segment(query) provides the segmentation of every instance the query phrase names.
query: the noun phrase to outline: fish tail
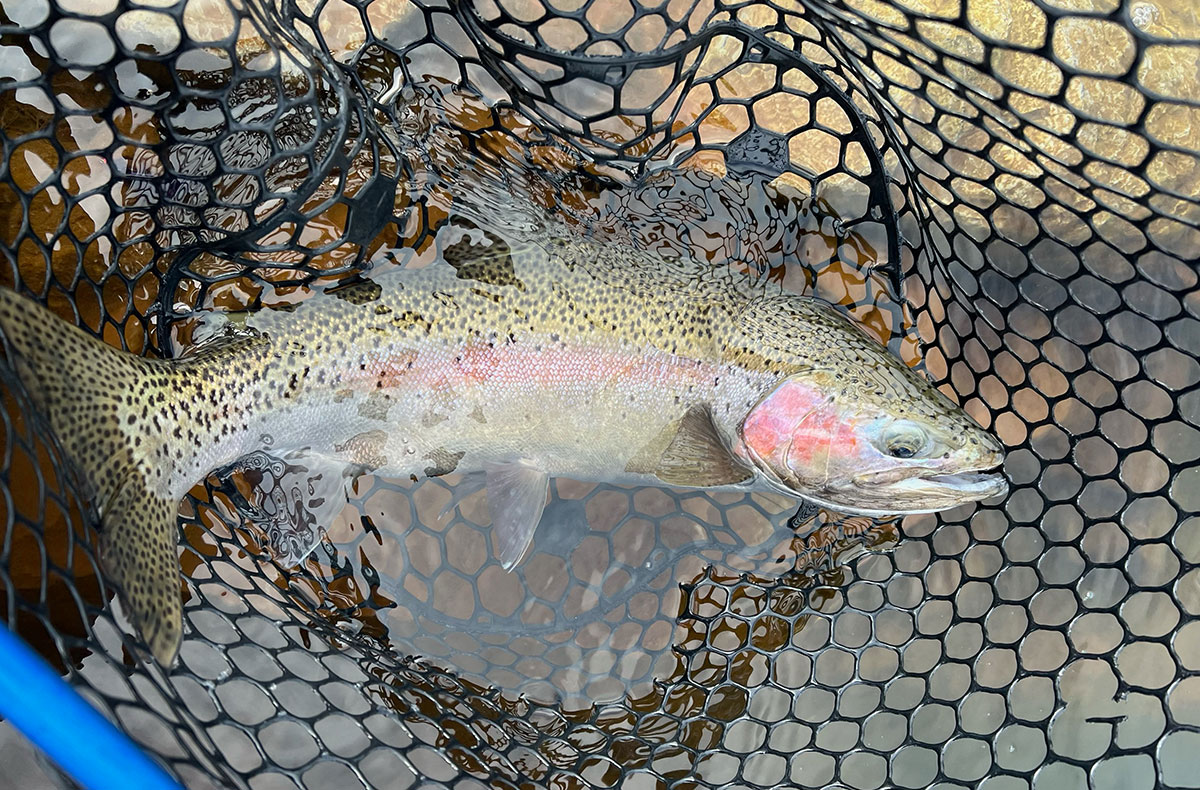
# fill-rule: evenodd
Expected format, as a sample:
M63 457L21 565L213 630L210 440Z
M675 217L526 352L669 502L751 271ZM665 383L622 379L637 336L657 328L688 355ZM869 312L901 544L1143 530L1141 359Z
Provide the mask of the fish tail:
M172 411L164 405L173 380L170 362L146 359L115 349L51 314L47 309L6 289L0 289L0 328L8 361L59 441L76 476L101 517L103 567L119 589L130 619L162 666L170 666L176 657L182 633L182 608L178 566L178 501L169 494L173 461L163 437Z

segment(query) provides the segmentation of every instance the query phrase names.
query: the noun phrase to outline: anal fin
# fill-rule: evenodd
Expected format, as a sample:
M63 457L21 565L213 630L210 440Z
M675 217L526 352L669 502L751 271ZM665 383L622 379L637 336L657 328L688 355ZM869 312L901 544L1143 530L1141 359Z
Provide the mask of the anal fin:
M498 559L506 570L511 570L519 564L528 551L545 507L550 475L524 460L501 464L485 464L487 500L493 526Z
M146 489L141 473L130 473L115 495L108 502L102 515L102 555L105 569L119 587L123 604L136 631L141 634L155 659L166 669L172 666L178 653L182 635L182 596L180 582L178 547L178 502Z

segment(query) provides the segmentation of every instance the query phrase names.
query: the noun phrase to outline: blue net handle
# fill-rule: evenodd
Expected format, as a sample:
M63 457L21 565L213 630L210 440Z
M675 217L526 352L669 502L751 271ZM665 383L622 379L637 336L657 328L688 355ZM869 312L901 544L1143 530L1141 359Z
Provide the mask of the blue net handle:
M77 783L87 790L123 790L128 787L149 790L182 790L181 786L130 740L90 705L21 640L0 623L0 666L6 668L0 674L0 716L8 720Z

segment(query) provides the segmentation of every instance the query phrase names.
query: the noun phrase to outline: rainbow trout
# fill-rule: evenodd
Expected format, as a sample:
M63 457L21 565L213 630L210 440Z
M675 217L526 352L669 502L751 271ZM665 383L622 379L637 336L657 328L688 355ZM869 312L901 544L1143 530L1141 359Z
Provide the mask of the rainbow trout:
M493 235L472 229L424 265L415 259L379 279L303 302L291 311L262 310L245 317L243 326L176 360L144 359L113 349L10 291L0 291L0 326L11 347L19 375L57 435L101 516L105 568L119 585L132 620L161 664L173 663L181 637L177 506L184 494L208 473L255 452L305 454L341 469L338 485L364 472L414 479L453 472L483 472L497 557L509 569L521 561L539 521L552 476L619 484L714 488L781 492L847 513L878 515L937 511L1006 492L1000 444L936 389L826 304L796 295L767 292L731 270L715 271L564 234L512 247Z

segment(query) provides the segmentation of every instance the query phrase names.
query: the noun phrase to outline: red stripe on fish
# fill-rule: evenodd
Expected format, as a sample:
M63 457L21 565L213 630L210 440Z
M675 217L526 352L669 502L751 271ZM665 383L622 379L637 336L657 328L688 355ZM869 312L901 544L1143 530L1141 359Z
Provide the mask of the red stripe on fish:
M694 382L699 384L721 373L711 366L658 351L645 352L634 348L600 348L559 343L490 345L483 342L473 342L464 346L448 349L403 350L382 358L376 366L368 364L362 372L343 380L360 388L398 387L431 393L460 391L464 388L491 385L508 389L526 387L546 392L573 386L588 385L598 390L610 386L651 386Z

